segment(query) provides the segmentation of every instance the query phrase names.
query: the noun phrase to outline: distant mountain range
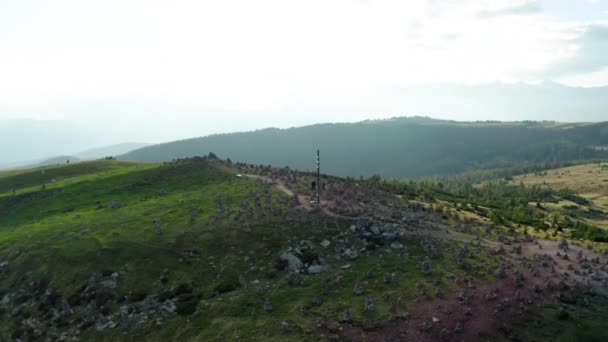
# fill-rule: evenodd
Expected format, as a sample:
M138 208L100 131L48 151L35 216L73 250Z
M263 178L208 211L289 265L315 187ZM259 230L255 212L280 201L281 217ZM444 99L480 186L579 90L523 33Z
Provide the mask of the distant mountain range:
M413 178L451 175L463 172L541 163L554 163L579 160L589 160L608 157L608 152L598 146L608 146L608 122L588 124L564 124L550 121L536 122L462 122L439 120L421 117L365 121L357 123L323 124L287 129L270 128L251 132L216 135L150 146L127 153L118 158L131 161L156 162L205 154L212 152L224 158L251 163L293 167L305 170L315 168L315 152L317 148L321 149L323 172L343 176L368 176L376 174L392 178Z
M71 162L77 162L83 160L91 160L103 158L110 156L114 157L119 155L124 154L136 149L147 146L150 144L143 143L127 142L129 143L124 143L96 148L77 153L73 155L63 155L46 158L8 163L0 163L0 168L11 168L22 167L41 166L67 163L68 159Z
M134 150L148 146L149 144L145 143L131 142L124 143L118 144L91 149L73 155L77 158L82 159L97 159L109 156L115 156L127 153Z

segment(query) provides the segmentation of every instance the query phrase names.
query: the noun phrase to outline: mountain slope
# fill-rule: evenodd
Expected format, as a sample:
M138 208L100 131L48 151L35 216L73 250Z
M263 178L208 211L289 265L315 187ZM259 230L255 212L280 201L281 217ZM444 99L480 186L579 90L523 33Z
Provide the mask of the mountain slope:
M474 340L482 336L490 340L554 340L558 337L575 340L605 339L606 293L602 284L608 277L604 270L606 244L587 242L591 248L546 239L544 230L526 226L517 228L510 222L493 226L487 218L492 201L527 203L539 191L502 183L479 189L469 187L470 196L452 198L449 190L438 185L386 182L375 178L359 181L323 176L322 211L310 205L310 185L313 175L292 170L223 162L210 156L161 164L138 164L105 160L53 167L0 173L0 340L29 340L64 339L128 341L270 341L385 340L446 341ZM544 209L529 205L537 223ZM571 259L557 257L555 252L571 253ZM480 199L479 206L464 203ZM570 235L557 232L559 240Z
M454 174L472 170L497 168L522 164L572 161L606 157L608 152L595 150L594 147L608 145L608 123L561 125L549 122L503 123L463 123L422 118L398 118L388 120L366 121L353 124L324 124L288 129L268 129L251 132L217 135L151 146L125 154L119 158L134 161L157 162L203 154L213 151L223 157L243 162L281 166L288 165L301 169L314 169L314 156L317 148L321 148L324 172L342 176L368 176L377 173L385 177L408 178Z

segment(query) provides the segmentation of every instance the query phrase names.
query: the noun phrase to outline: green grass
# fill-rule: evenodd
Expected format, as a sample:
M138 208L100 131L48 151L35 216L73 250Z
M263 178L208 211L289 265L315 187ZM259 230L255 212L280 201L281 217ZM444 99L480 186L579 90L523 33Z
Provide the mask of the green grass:
M247 234L233 216L243 203L253 207L253 200L257 195L264 201L268 195L275 209L286 209L286 195L253 179L244 178L195 162L172 165L125 163L110 160L47 168L42 175L39 169L0 174L0 260L10 260L10 269L17 270L0 279L0 295L37 279L48 279L51 287L68 297L86 284L91 273L122 272L118 287L112 291L119 297L135 292L147 295L162 293L180 284L192 284L195 295L201 299L195 312L190 316L175 316L159 327L125 333L120 328L99 334L93 329L84 331L80 339L96 341L144 339L148 341L311 341L324 340L314 326L315 319L323 318L330 322L339 321L345 309L349 309L355 325L373 330L388 324L391 313L389 303L401 297L401 309L409 309L420 294L419 282L432 300L437 286L446 294L460 286L450 279L452 274L461 279L468 274L456 264L456 253L465 241L435 242L443 253L433 261L433 274L426 276L421 273L421 262L425 254L416 238L403 238L403 251L387 253L384 248L361 254L356 261L336 260L333 245L323 250L318 244L325 239L349 230L350 221L332 218L327 221L315 214L304 214L303 219L292 223L285 221L285 211L263 217L256 215L247 221L253 231ZM333 272L316 275L304 275L303 287L290 287L286 281L287 273L274 270L274 259L288 246L293 247L308 240L333 268ZM485 269L475 276L482 282L492 282L501 258L484 248L470 247L475 257L469 257L468 262ZM0 341L10 336L14 321L0 319ZM374 298L375 310L369 313L363 309L366 295ZM365 295L356 297L352 292L356 280L363 283ZM219 285L234 285L235 290L213 296ZM383 280L384 273L395 273L397 281L387 285ZM112 210L105 206L112 201L121 201L125 207ZM162 225L162 235L156 236L153 221L158 218ZM169 270L167 285L160 284L159 279L165 268ZM273 304L273 312L265 313L262 304L267 299ZM220 196L227 212L219 216L217 202ZM283 321L289 322L289 332L283 333L281 327ZM300 306L310 307L306 316L300 313ZM311 305L316 296L324 303L318 306ZM238 282L240 276L248 283L243 289ZM55 178L43 191L41 184ZM111 309L115 313L120 305L113 305ZM386 293L391 301L382 299ZM18 188L16 196L10 191Z
M566 304L555 300L544 305L539 309L520 317L514 325L526 326L530 328L526 329L519 329L522 333L521 340L572 342L581 341L604 341L608 340L608 333L605 320L608 315L608 300L604 297L600 296L592 297L587 297L587 304L584 303L585 299L584 295L570 293L578 300L578 305Z

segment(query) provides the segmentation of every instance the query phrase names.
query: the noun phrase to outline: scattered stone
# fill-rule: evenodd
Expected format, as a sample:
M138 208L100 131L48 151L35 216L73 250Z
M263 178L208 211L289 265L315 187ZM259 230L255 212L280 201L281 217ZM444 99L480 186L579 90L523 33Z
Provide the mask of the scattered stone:
M282 253L280 257L281 260L287 261L288 265L288 268L292 271L296 271L302 268L304 265L303 263L298 257L291 253Z
M108 203L107 208L110 209L119 209L125 206L124 205L122 202L114 201L112 201Z
M268 299L264 302L263 307L265 312L267 312L267 313L272 311L273 309L273 307L269 300Z
M431 269L432 265L430 260L428 256L425 259L425 260L422 265L422 272L424 275L428 275L431 273Z
M90 323L94 322L97 318L98 313L97 308L95 304L95 301L91 300L88 304L85 309L84 316L84 318L83 316L85 322Z
M365 304L364 308L366 312L369 312L374 311L375 307L374 303L371 297L369 295L365 300Z
M302 277L299 273L295 272L291 272L288 277L287 279L287 283L291 286L295 286L294 287L303 285L304 281Z
M242 227L242 231L246 233L251 233L252 231L251 227L249 223L244 223Z
M347 259L353 260L357 258L358 256L358 255L357 251L349 249L346 249L343 254Z
M393 242L391 245L391 248L397 250L403 249L404 247L401 243L397 242Z
M326 248L330 246L331 242L329 240L325 240L321 242L320 245L324 248Z
M318 274L323 272L326 271L326 266L318 265L312 265L307 268L309 274Z
M497 272L497 276L502 279L506 278L507 276L506 269L504 264L501 264Z
M346 309L343 313L341 323L351 323L352 321L350 310L351 309Z
M224 206L222 200L221 193L217 200L217 210L218 214L223 215L224 211Z
M514 247L514 253L519 256L522 255L522 246L520 245Z
M67 299L68 298L63 297L62 300L61 304L63 316L66 317L67 317L71 316L74 312Z
M353 294L357 295L358 296L363 294L364 292L364 290L361 283L358 281L356 281L356 282L353 289Z
M162 226L160 220L160 218L155 218L153 221L155 232L157 236L160 236L162 233Z
M558 246L558 248L564 251L564 252L568 252L569 248L568 242L565 238Z

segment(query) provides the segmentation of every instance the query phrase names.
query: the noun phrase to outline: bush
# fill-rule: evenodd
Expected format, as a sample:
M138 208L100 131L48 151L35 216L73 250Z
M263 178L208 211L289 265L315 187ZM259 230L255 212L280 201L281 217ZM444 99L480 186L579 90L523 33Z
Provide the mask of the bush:
M193 314L196 310L199 302L199 298L192 294L182 294L178 299L176 306L176 311L178 315L184 316L188 316Z

